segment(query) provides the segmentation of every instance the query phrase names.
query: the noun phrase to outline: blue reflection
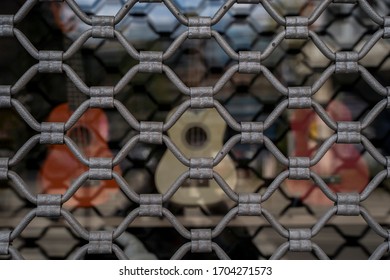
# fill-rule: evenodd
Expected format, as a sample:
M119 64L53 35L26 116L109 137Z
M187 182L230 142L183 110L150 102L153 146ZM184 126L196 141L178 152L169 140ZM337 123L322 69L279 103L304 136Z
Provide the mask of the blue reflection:
M253 10L253 11L250 15L248 21L253 25L257 32L261 33L262 32L271 32L276 29L277 25L277 24L272 18L269 14L264 8L263 6L256 6Z
M188 12L192 12L197 11L204 0L173 0L174 4L176 4L178 8L182 11L186 13ZM211 1L206 1L209 2Z
M252 121L258 112L262 110L263 109L263 105L258 102L255 98L249 95L242 95L236 94L225 106L226 108L229 112L236 120L243 121Z
M121 9L122 5L119 0L117 1L109 1L105 3L104 4L96 14L97 15L111 16L115 16L118 12Z
M109 1L105 0L75 0L75 1L80 7L84 12L93 14L97 12L102 5L107 2Z
M159 5L155 5L152 9L148 14L148 19L150 23L157 32L173 32L179 23L178 21L163 3Z
M226 35L229 37L232 48L237 51L240 50L247 50L251 49L251 46L255 40L257 36L257 33L245 22L236 22L231 25L226 32Z
M213 17L225 2L223 1L207 1L204 6L199 12L199 16L212 17ZM213 29L221 33L224 33L228 25L233 21L233 17L228 13L226 13L223 17L218 23L213 26Z
M142 18L135 17L130 20L129 19L129 24L126 26L122 32L123 35L136 46L142 47L146 46L144 44L150 43L158 39L159 39L159 37L150 27L147 22L145 18L141 17Z

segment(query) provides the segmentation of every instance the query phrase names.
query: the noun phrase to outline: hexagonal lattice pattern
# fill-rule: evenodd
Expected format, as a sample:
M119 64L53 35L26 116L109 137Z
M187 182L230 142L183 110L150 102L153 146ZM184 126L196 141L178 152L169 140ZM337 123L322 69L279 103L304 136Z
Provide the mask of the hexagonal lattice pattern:
M390 128L380 132L389 107L388 70L388 40L390 36L390 18L382 14L390 9L383 3L378 5L369 1L268 1L196 1L166 0L161 3L140 3L136 0L64 0L64 4L54 3L37 4L36 0L27 0L17 12L0 13L0 40L12 39L28 53L32 64L20 74L18 80L0 85L0 113L13 111L35 132L17 148L1 134L0 180L16 202L11 208L20 218L10 219L1 207L0 240L0 258L66 258L77 259L89 257L120 258L196 258L196 254L225 259L244 256L269 259L292 258L346 258L351 243L356 254L379 260L388 253L389 229L372 208L371 196L388 193L389 162L387 141ZM37 176L47 187L43 189L30 184L30 175L19 168L24 164L34 166L34 148L48 145L47 157L62 150L62 160L81 170L75 178L58 180L61 169L40 172ZM45 8L47 25L56 23L68 37L61 48L53 48L42 35L30 37L28 22L38 5ZM65 99L61 91L53 92L47 89L49 75L64 80L69 107L64 118L55 110L45 117L48 106L55 106ZM24 91L38 93L41 112L29 108ZM153 248L149 238L163 233L170 237L151 254L145 248ZM102 139L105 144L94 154L87 148L94 139ZM184 212L197 213L197 227L179 216ZM77 104L72 103L70 92L80 92L83 96ZM46 245L57 238L69 240L54 247ZM74 197L93 195L93 201L81 199L74 205ZM133 233L148 246L144 246L126 231L138 226ZM169 228L155 229L150 222L158 221ZM178 207L177 199L185 199L189 209ZM351 178L358 178L365 185L357 189ZM347 223L354 223L352 233L342 227ZM326 234L336 241L328 248ZM88 119L93 129L80 125ZM116 131L109 137L109 122ZM303 219L289 218L292 211ZM373 175L369 175L367 161L371 163ZM246 227L241 224L248 219L252 227ZM211 212L219 214L206 220ZM106 219L108 213L117 219ZM109 201L108 208L101 203Z

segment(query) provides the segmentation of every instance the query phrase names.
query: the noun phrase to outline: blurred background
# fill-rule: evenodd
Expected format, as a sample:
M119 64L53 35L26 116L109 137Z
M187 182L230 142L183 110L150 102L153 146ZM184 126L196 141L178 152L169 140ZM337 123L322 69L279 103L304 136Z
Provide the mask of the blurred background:
M163 3L137 3L116 28L138 50L165 51L185 29ZM36 5L18 27L38 50L64 50L88 28L74 14L68 6L44 2ZM283 97L263 75L241 74L236 73L215 97L237 121L264 121ZM360 145L338 145L333 146L313 169L337 192L362 191L371 179L384 168ZM169 115L185 98L164 74L144 74L138 73L117 97L139 121L165 121ZM263 51L284 27L277 24L261 5L235 4L214 27L235 51L255 50ZM379 28L357 4L332 4L310 28L334 51L360 50ZM186 40L166 63L187 86L213 86L231 65L235 64L214 39L206 40ZM262 145L237 144L221 166L221 172L236 192L264 192L278 174L286 168ZM88 86L114 86L136 63L117 40L89 39L69 63ZM285 227L311 227L333 204L312 182L286 180L264 205ZM168 170L180 169L181 163L162 145L137 144L116 170L138 193L162 193L172 184ZM335 121L360 121L382 98L357 74L332 76L313 97ZM285 86L311 86L331 63L317 48L311 40L284 40L263 63ZM265 133L285 156L312 156L319 145L333 133L312 110L286 110ZM131 203L115 184L102 191L91 183L64 205L88 230L102 230L116 227L130 211L139 206ZM334 217L313 240L333 259L367 259L383 240L359 217ZM237 217L215 240L232 259L268 259L284 241L266 221L258 217ZM26 259L65 259L76 249L84 244L63 221L37 217L12 244ZM83 95L72 87L63 74L38 74L15 96L40 123L53 118L65 103L73 110L83 101ZM128 255L136 259L169 259L186 240L164 219L139 217L129 227L120 244ZM217 152L234 133L218 115L210 111L192 112L182 117L168 134L186 155ZM69 179L78 167L62 158L63 169L48 146L36 145L14 169L34 192L63 193L66 188L63 178ZM187 228L214 227L234 204L228 197L218 197L212 202L193 201L185 186L196 186L207 192L208 182L188 181L182 187L183 191L165 205ZM99 138L107 154L115 155L136 133L114 108L92 118L99 119L97 126L90 129L98 131L98 136L85 134L87 126L74 131L71 137L78 138L80 147L88 149L93 137ZM12 85L36 62L14 37L0 39L0 85ZM12 157L35 132L11 109L0 109L0 157ZM0 229L13 228L33 206L19 195L11 185L4 181L0 183ZM389 84L390 57L388 40L380 39L360 63L384 86ZM390 223L390 185L386 179L363 204L385 229ZM390 151L390 133L389 110L384 110L364 133L381 154L388 155ZM219 0L172 0L185 15L213 16L225 1ZM302 15L309 16L321 0L275 0L270 2L284 16ZM122 0L75 0L88 15L115 15L126 1ZM15 14L25 1L19 0L1 0L0 14ZM382 15L390 15L390 0L373 0L369 3ZM313 255L288 253L285 259L311 259ZM188 254L186 258L216 258L215 254L205 255ZM63 173L61 178L49 178L50 168ZM211 131L218 131L221 137L211 138Z

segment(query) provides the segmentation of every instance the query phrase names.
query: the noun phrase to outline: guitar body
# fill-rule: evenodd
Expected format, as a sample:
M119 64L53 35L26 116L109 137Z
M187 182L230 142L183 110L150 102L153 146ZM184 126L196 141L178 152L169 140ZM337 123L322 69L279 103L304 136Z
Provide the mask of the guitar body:
M66 145L50 145L48 155L40 171L40 181L42 185L44 193L55 194L63 194L69 187L80 175L89 170L89 168L81 163L73 154ZM83 153L85 157L112 157L112 154L107 144L109 128L107 117L102 109L88 109L79 120L67 134L77 145ZM89 181L83 185L67 203L69 206L88 207L104 203L114 194L119 190L118 186L114 180L101 180L99 181ZM47 122L66 122L73 113L67 104L62 104L54 109L49 116ZM119 166L116 166L113 171L120 172Z
M193 157L215 157L222 147L226 125L215 109L208 109L204 110L187 110L172 128L168 132L169 136L182 153L188 158ZM175 203L186 206L204 206L218 203L226 200L227 196L217 183L213 180L192 180L188 179L178 190L170 200ZM181 174L188 171L188 167L179 162L171 152L168 150L163 156L157 168L155 178L156 186L159 192L164 194ZM237 176L234 163L228 155L213 169L224 178L231 188L235 188L237 181Z
M361 192L366 186L369 180L369 170L368 165L354 144L334 144L323 157L320 162L310 169L318 174L334 192ZM333 133L312 110L297 110L292 117L291 126L294 150L292 156L308 157L312 157L317 153L318 145L318 139L326 139ZM295 196L299 196L304 202L316 205L328 205L333 204L311 180L286 180L287 190ZM330 103L327 109L327 113L336 121L349 121L353 118L348 108L339 101L335 100Z

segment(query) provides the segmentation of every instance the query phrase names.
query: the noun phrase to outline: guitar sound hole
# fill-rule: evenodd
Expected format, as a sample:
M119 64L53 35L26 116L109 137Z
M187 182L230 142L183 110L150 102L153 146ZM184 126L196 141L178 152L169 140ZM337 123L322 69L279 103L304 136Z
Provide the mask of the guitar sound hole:
M90 145L92 138L90 131L86 128L82 126L77 126L79 127L76 127L69 132L69 137L76 143L78 147L83 148L87 147Z
M198 126L195 126L188 129L185 134L185 139L188 145L195 147L202 147L206 142L208 137L207 136L207 132L202 128Z

